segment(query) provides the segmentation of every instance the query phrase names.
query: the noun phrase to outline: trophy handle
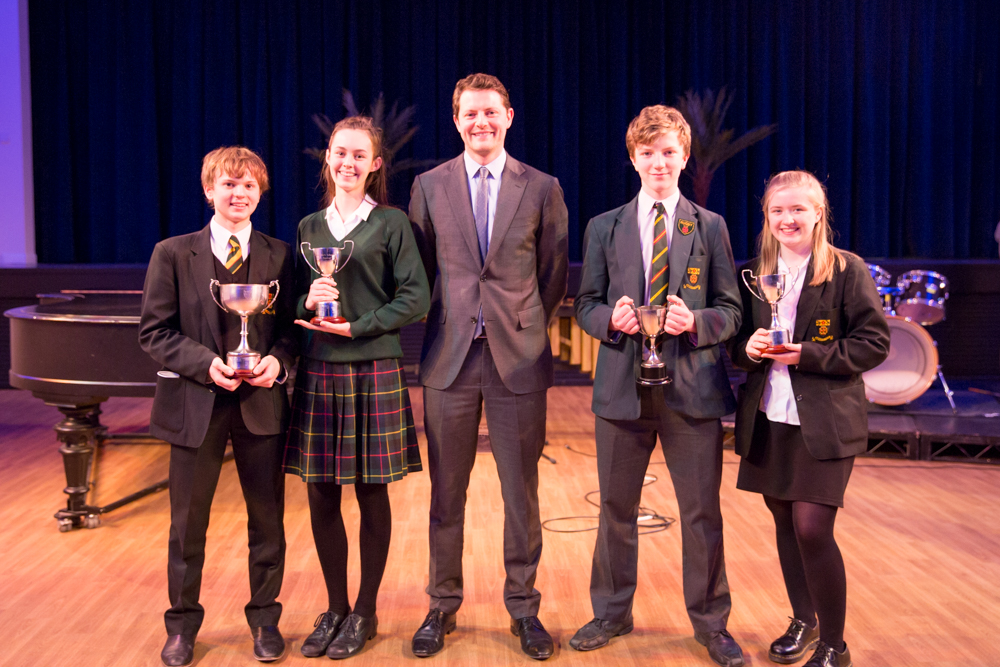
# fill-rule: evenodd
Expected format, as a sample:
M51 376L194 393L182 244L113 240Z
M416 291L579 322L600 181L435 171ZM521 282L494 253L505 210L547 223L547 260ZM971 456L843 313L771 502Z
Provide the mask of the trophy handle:
M767 302L755 289L747 280L746 275L748 273L750 274L751 278L755 278L751 269L743 269L741 272L742 279L750 293L757 298L762 301Z
M317 274L322 275L322 274L313 264L306 253L305 247L308 246L311 253L312 249L310 242L304 240L300 245L300 251L307 265Z
M265 307L264 310L270 309L276 300L278 296L280 289L279 280L272 280L269 284L269 293L271 287L275 287L274 295L270 298Z
M226 307L221 304L219 300L216 296L216 287L220 286L220 282L216 279L210 279L210 292L212 296L213 300L224 312L228 313L229 311Z
M353 240L345 240L344 243L345 245L342 247L346 247L347 242L351 244L351 249L349 253L347 258L343 262L339 262L335 272L339 272L347 263L350 259L353 253L354 245L355 245Z

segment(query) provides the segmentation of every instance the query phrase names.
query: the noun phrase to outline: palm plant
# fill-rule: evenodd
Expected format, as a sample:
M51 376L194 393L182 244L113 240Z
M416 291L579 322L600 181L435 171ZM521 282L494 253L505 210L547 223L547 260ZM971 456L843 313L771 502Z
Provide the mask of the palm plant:
M759 126L748 131L737 139L733 139L734 129L722 129L724 118L734 97L723 87L717 95L708 89L701 95L691 90L686 91L678 100L677 106L691 127L692 133L691 157L695 161L692 177L695 199L699 205L706 206L714 173L726 160L777 131L777 124Z
M440 160L419 160L409 158L396 162L393 157L411 140L420 127L411 123L416 110L416 105L407 106L400 110L398 101L394 102L387 112L384 97L381 92L371 107L370 115L375 125L383 130L383 160L387 167L387 179L395 174L411 169L426 169L439 164ZM303 152L321 161L325 159L326 148L329 143L330 136L336 123L325 114L316 113L311 116L313 121L324 135L323 148L308 148ZM344 89L342 99L347 112L345 117L361 115L350 90Z

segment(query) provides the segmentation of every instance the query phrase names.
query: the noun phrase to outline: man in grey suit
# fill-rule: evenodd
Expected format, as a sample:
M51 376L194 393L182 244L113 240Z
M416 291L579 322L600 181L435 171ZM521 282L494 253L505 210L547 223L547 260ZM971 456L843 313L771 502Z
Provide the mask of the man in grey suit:
M733 336L741 323L741 303L727 228L722 217L693 204L680 194L676 184L690 153L691 132L678 110L659 105L645 108L626 131L626 147L643 186L633 201L596 217L587 224L581 285L575 301L577 321L588 334L602 341L597 362L593 399L601 502L599 526L592 567L591 594L594 616L569 642L577 650L595 650L633 629L632 603L637 581L638 537L637 519L644 475L658 435L679 505L682 536L684 598L696 637L716 663L732 667L744 664L741 649L726 629L731 600L725 573L719 493L722 467L722 433L720 417L736 409L718 345ZM637 386L638 367L647 350L632 308L633 304L669 305L665 335L659 336L660 355L674 379L669 385Z
M424 416L432 490L429 537L430 557L428 591L431 609L412 641L413 654L425 658L443 649L444 637L455 628L457 611L463 600L462 552L467 489L476 454L479 421L485 407L492 449L500 478L504 505L505 605L511 617L511 632L520 637L522 650L533 659L547 659L553 652L553 641L537 618L540 596L534 585L542 544L537 494L538 464L545 438L546 391L553 383L553 363L546 327L566 292L568 215L559 181L508 156L503 143L514 114L505 86L493 76L475 73L457 82L453 97L454 122L466 146L463 154L416 178L412 187L409 214L433 293L420 365L420 381L424 388Z

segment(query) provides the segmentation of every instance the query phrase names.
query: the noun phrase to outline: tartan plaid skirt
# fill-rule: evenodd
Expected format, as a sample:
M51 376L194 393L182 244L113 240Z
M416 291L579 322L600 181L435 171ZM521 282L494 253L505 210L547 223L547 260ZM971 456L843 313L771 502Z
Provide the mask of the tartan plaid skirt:
M305 482L368 483L386 483L398 480L410 472L420 471L422 467L413 416L404 373L398 359L337 363L313 359L302 356L293 393L291 422L285 451L284 468L286 473L299 475Z

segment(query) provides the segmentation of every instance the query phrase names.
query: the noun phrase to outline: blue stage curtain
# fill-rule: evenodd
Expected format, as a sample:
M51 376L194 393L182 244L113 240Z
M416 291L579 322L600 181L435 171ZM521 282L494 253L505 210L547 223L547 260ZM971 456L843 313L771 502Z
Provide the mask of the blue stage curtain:
M766 178L775 171L801 167L817 173L828 187L839 245L867 257L996 257L993 229L1000 217L998 70L1000 17L995 0L776 0L643 2L594 0L483 2L459 1L127 0L33 0L29 2L37 242L40 262L145 262L157 240L201 228L209 218L198 178L204 153L223 144L243 143L262 154L274 184L253 219L259 229L291 241L299 218L318 208L318 162L302 153L322 140L309 115L318 111L339 119L343 87L365 105L383 91L387 100L415 106L419 132L401 157L450 159L462 150L452 121L451 96L456 79L475 71L493 72L508 86L516 116L506 144L511 155L560 178L570 211L570 255L578 260L587 219L633 198L640 184L623 147L627 122L646 104L673 103L684 90L728 87L736 96L726 121L738 133L760 124L779 123L778 133L733 158L716 174L708 207L727 216L736 257L750 257L761 222L759 201ZM412 173L402 173L390 184L393 203L406 208Z

